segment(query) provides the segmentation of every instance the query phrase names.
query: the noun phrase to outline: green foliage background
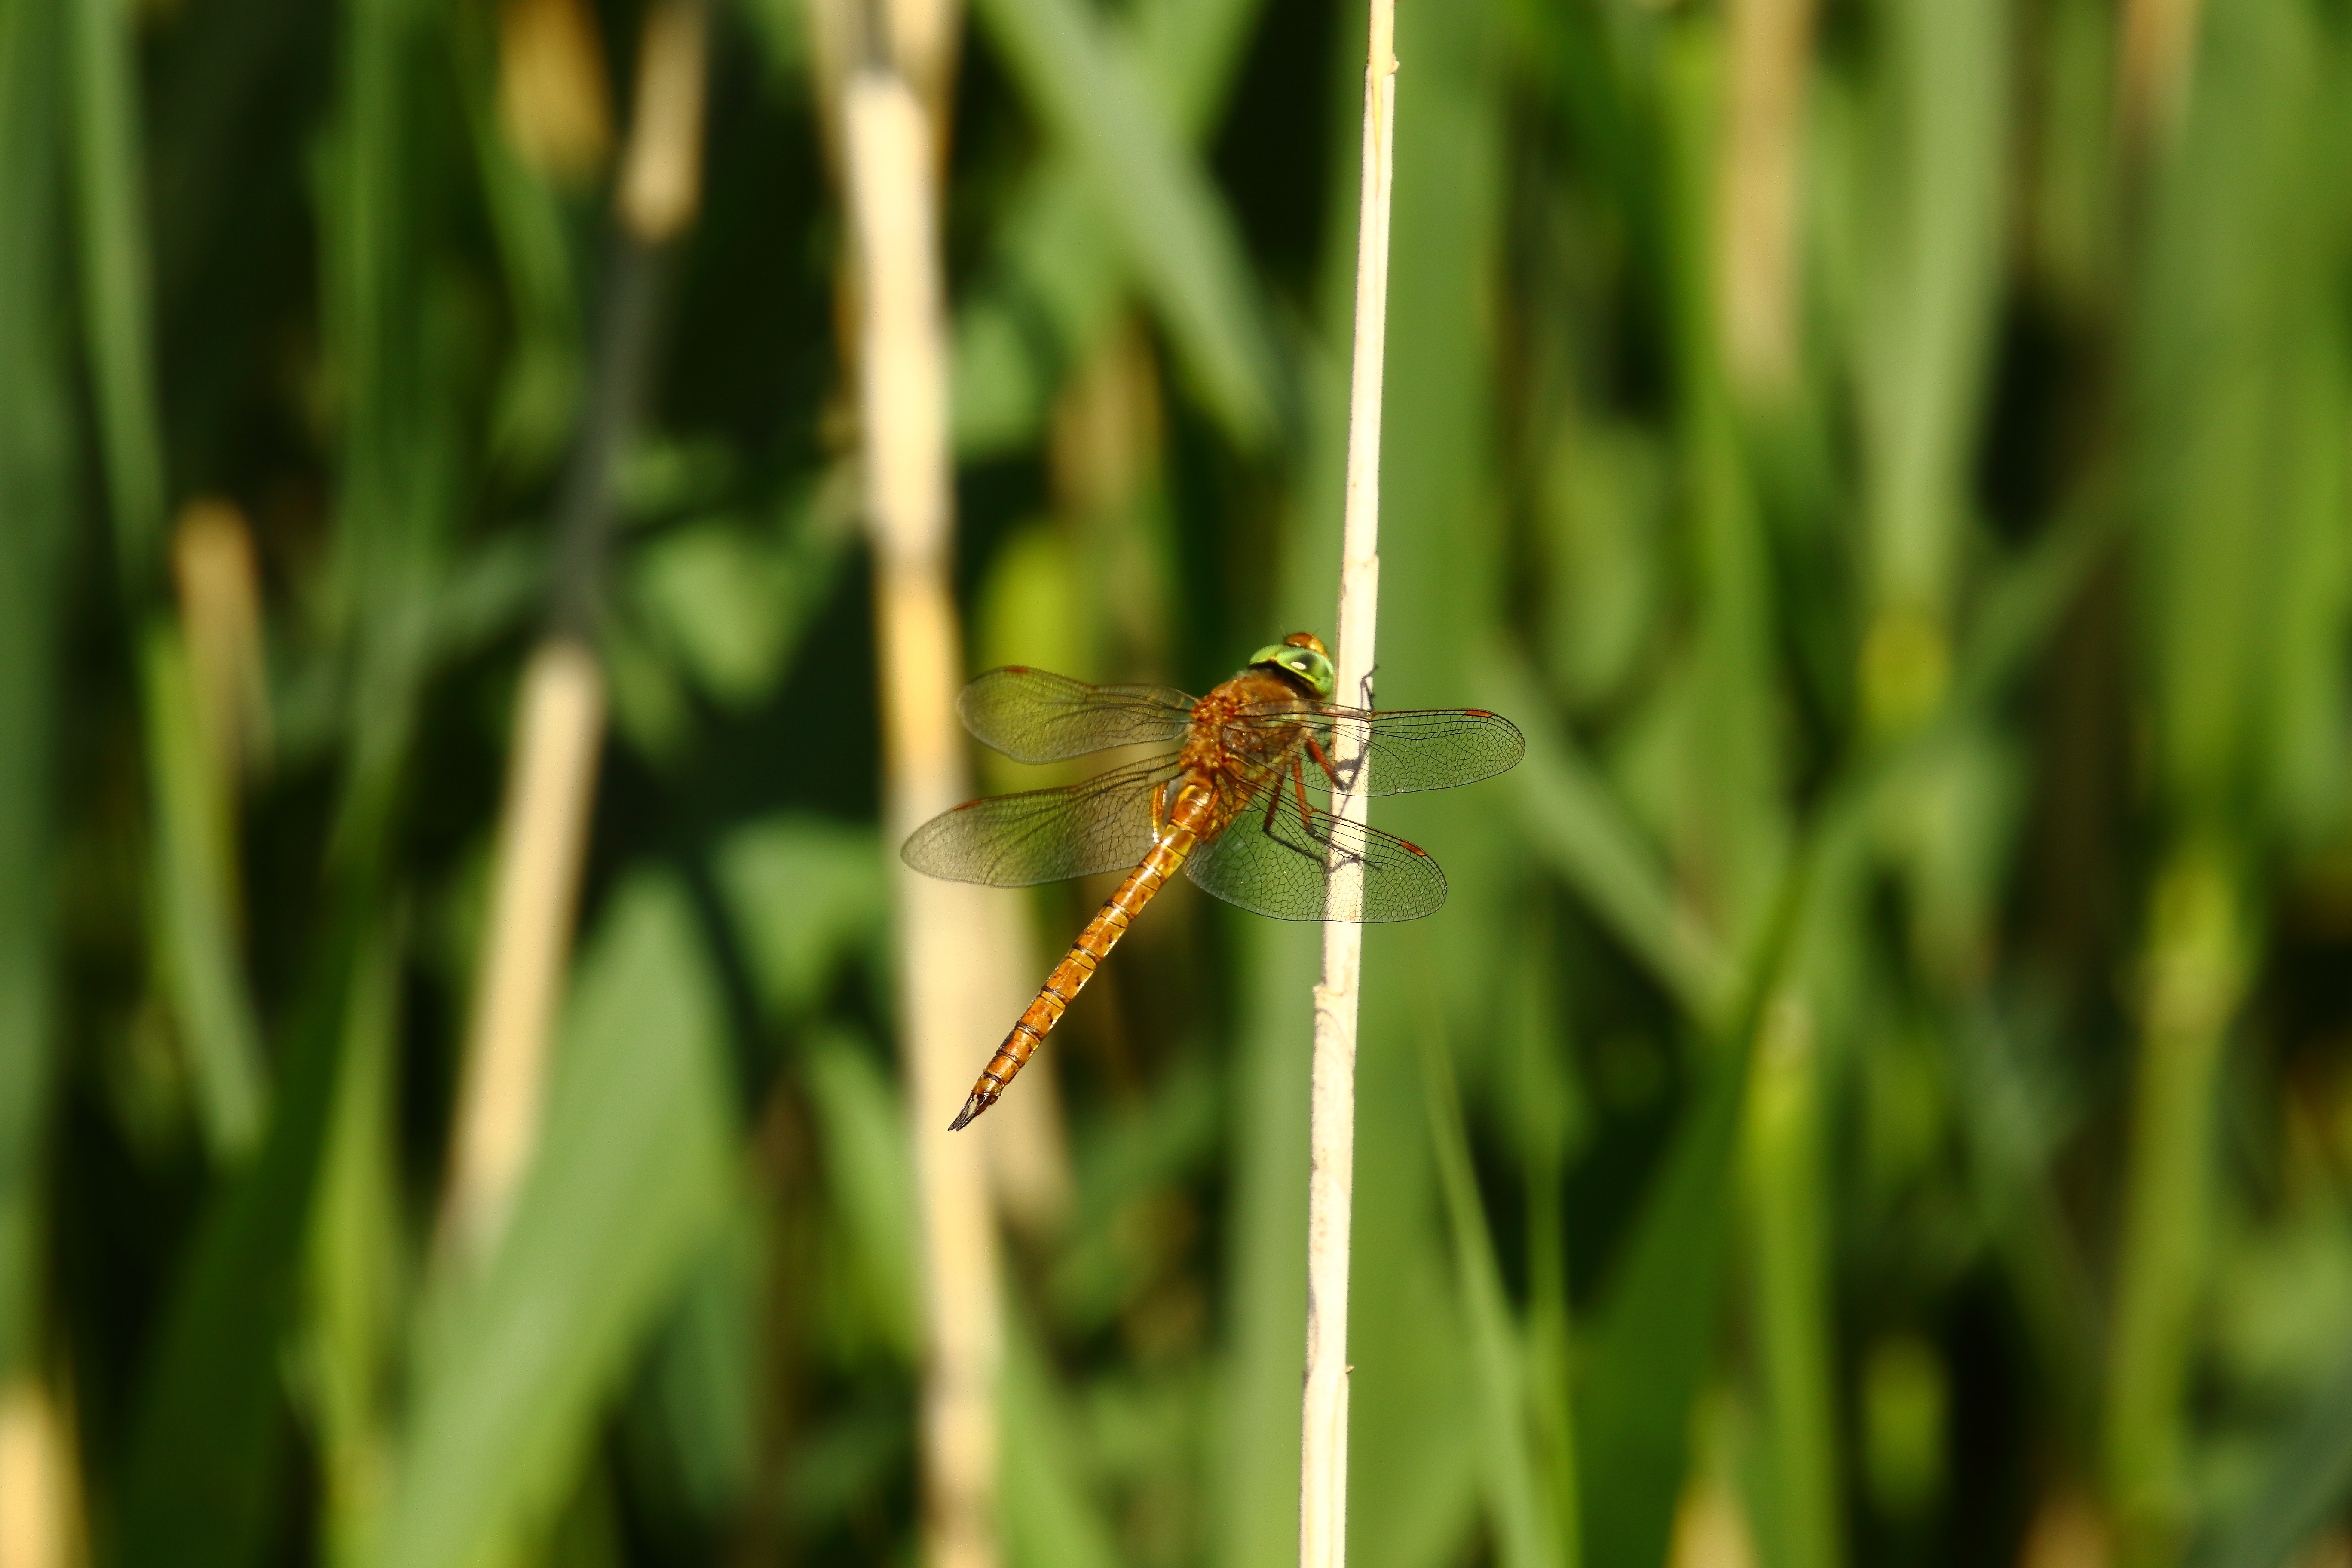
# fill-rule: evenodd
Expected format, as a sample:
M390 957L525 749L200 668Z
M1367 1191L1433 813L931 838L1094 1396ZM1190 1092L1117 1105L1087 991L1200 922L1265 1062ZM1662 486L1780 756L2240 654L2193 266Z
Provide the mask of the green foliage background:
M1768 1568L1874 1563L2284 1564L2336 1527L2352 1489L2352 15L2334 0L1822 0L1803 41L1783 360L1747 368L1723 319L1727 116L1743 0L1406 0L1389 356L1380 700L1507 711L1531 742L1512 775L1378 810L1448 867L1448 909L1369 938L1359 1138L1350 1546L1366 1568L1704 1565L1727 1518ZM167 1565L903 1563L915 1555L919 1265L895 1053L873 644L841 327L843 235L808 21L793 0L716 9L704 213L672 264L644 428L624 450L600 637L614 707L546 1131L497 1255L457 1280L432 1244L518 671L545 616L562 468L599 378L598 306L614 289L606 184L554 180L512 145L498 106L499 16L485 0L0 0L0 1384L66 1413L90 1561ZM1329 626L1337 557L1363 19L1337 0L975 0L961 57L947 196L968 659L1205 687L1284 629ZM1176 890L1055 1037L1009 1224L1003 1532L1013 1565L1280 1563L1294 1551L1308 1023L1315 939ZM250 518L266 624L268 765L223 770L169 563L173 518L209 496ZM1098 889L1002 896L1045 963ZM2134 29L2185 16L2181 72L2147 87ZM613 82L626 82L638 8L599 0Z

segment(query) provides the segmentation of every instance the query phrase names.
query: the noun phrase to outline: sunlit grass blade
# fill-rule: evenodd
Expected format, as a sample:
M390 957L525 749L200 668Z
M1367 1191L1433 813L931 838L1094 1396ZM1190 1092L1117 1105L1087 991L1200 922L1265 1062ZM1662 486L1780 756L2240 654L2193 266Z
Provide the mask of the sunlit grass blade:
M1950 667L1948 626L1966 521L1966 481L1985 376L1990 364L2005 201L2002 180L2009 122L2005 7L2000 4L1895 5L1882 5L1885 40L1874 74L1865 217L1852 225L1864 247L1855 340L1874 612L1863 649L1863 692L1873 720L1882 726L1906 723L1933 708Z
M561 1502L591 1444L599 1413L698 1252L724 1219L730 1180L719 1003L684 897L665 880L643 876L615 892L567 1003L545 1133L497 1251L426 1320L409 1425L395 1458L396 1484L371 1563L382 1568L438 1568L529 1542Z
M325 1499L323 1560L338 1568L355 1564L382 1496L390 1378L404 1295L398 1279L404 1245L394 1125L400 1010L397 994L404 952L405 921L389 920L365 941L353 974L341 1073L325 1131L304 1264L302 1318L305 1382L318 1436Z
M215 1156L233 1162L249 1150L266 1120L266 1093L257 1026L240 968L230 823L235 803L219 799L226 773L208 752L184 641L178 625L159 618L150 625L142 651L148 758L155 813L151 895L159 968L181 1026L205 1129Z

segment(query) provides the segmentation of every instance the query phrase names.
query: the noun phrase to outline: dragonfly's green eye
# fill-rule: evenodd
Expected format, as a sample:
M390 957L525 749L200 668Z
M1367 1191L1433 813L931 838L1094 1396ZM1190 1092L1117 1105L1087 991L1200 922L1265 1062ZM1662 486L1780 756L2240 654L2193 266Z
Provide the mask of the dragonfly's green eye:
M1274 664L1303 681L1323 700L1328 700L1336 689L1336 676L1330 661L1319 651L1293 645L1269 645L1257 650L1249 660L1252 665Z

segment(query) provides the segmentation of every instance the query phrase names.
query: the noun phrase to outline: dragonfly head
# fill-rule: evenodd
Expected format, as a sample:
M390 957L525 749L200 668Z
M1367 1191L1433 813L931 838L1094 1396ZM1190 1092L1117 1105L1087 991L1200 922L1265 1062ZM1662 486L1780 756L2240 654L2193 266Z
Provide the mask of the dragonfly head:
M1260 648L1250 658L1251 666L1271 666L1308 688L1319 700L1329 701L1336 689L1336 674L1321 641L1309 632L1291 633L1283 642Z

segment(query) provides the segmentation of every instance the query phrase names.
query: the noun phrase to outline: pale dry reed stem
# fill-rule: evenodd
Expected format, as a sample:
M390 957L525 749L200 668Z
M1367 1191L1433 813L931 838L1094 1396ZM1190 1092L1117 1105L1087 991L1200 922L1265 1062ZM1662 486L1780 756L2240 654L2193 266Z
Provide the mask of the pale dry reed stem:
M551 1017L568 952L605 710L604 679L593 652L575 639L562 637L542 643L529 663L519 696L514 755L500 826L483 965L475 1000L456 1131L447 1229L464 1255L479 1256L494 1241L537 1141Z
M961 0L887 0L883 7L888 55L898 72L914 90L933 130L935 153L948 132L947 115L961 22Z
M948 577L950 500L944 291L932 169L935 133L919 97L897 74L866 69L851 76L844 94L847 186L858 271L860 400L868 522L874 550L881 673L887 830L891 843L965 795L963 755L953 704L962 659ZM894 859L900 1022L919 1197L927 1352L922 1411L925 1562L934 1568L991 1568L997 1560L993 1502L997 1465L997 1389L1001 1352L995 1238L981 1139L949 1135L946 1121L992 1044L992 925L986 893L973 886L923 878Z
M1717 300L1726 362L1736 389L1749 396L1776 397L1792 386L1797 363L1796 221L1802 134L1814 0L1733 0L1729 9L1730 80L1719 167L1717 247Z
M587 0L506 0L499 12L499 108L505 136L524 163L565 184L585 183L602 168L612 149L613 123L604 56L595 20Z
M1302 1420L1300 1561L1303 1568L1339 1568L1345 1560L1349 1372L1347 1362L1356 1053L1362 927L1333 921L1325 926L1322 976L1315 991L1316 1016L1311 1076L1307 1336ZM1335 659L1339 700L1370 706L1378 598L1379 477L1396 80L1393 0L1370 0L1366 79L1345 515ZM1332 809L1339 817L1360 822L1367 813L1352 749L1343 742L1336 763L1355 788L1336 794ZM1361 876L1360 867L1334 856L1335 903L1347 903L1346 883Z
M2107 1523L2092 1500L2080 1490L2068 1489L2047 1496L2035 1510L2018 1559L2018 1568L2111 1568L2114 1550Z
M2201 0L2125 0L2120 32L2116 77L2117 137L2131 153L2142 152L2168 132L2186 101L2194 64L2196 37L2202 12Z
M240 510L224 500L204 497L184 507L173 536L173 566L204 747L219 783L219 801L234 802L240 776L249 768L266 767L273 743L265 671L258 569L250 531Z
M610 508L610 471L618 451L632 436L652 348L649 298L657 252L690 223L698 201L707 38L704 0L660 0L645 18L630 132L614 205L623 247L614 288L627 290L625 328L612 328L564 503L553 628L534 652L519 692L508 790L499 832L491 899L456 1119L442 1237L462 1258L480 1258L495 1243L538 1141L557 1005L567 966L606 716L604 675L589 640Z
M647 15L642 41L630 139L621 173L616 208L622 223L635 238L648 246L662 245L682 232L698 206L708 23L704 0L661 0Z
M1685 1491L1678 1504L1667 1559L1670 1568L1756 1568L1758 1557L1747 1516L1737 1495L1720 1478L1709 1476L1695 1480Z
M32 1376L20 1376L0 1390L0 1568L73 1568L83 1554L78 1550L79 1499L69 1432L47 1390Z

